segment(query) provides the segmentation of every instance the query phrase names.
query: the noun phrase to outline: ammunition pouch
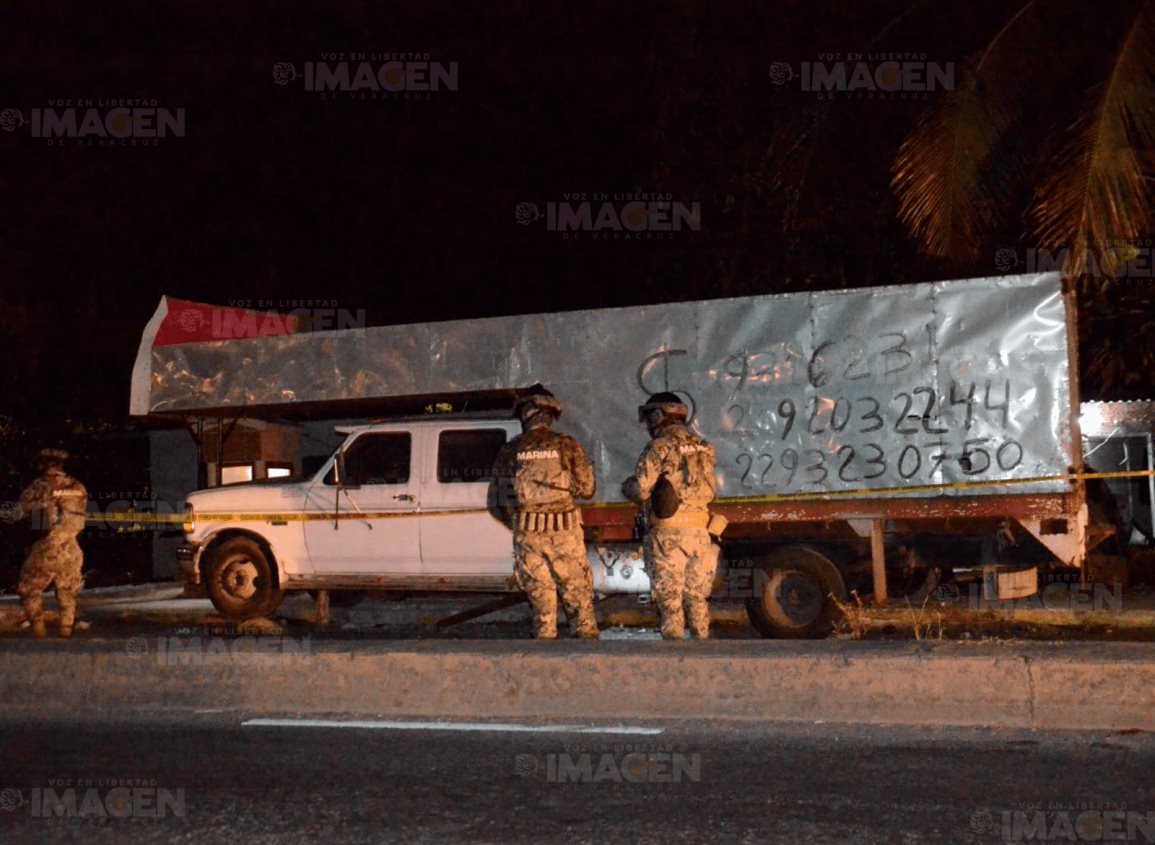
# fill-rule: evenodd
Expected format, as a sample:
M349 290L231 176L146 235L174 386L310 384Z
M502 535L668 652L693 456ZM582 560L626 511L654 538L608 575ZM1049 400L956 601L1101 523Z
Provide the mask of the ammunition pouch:
M522 511L518 513L516 526L518 531L524 533L534 533L570 531L581 528L580 510L575 509L564 512L544 512Z
M682 502L672 483L663 475L658 480L652 489L650 497L651 512L656 519L668 519L674 517Z

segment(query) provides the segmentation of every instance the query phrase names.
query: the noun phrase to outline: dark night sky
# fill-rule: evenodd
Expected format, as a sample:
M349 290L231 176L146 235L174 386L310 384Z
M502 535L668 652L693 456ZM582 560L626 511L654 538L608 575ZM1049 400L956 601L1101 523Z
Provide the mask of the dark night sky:
M379 324L821 287L915 281L943 276L943 269L920 259L897 223L886 180L893 153L926 101L836 103L820 132L796 231L782 232L783 199L766 178L775 160L771 140L814 106L814 95L771 85L770 63L814 61L820 52L862 51L906 2L792 3L484 4L479 11L452 4L140 3L117 15L100 4L9 4L3 15L3 108L40 109L56 98L151 98L160 106L187 109L187 135L148 147L50 146L25 130L0 133L0 363L7 411L38 425L68 414L122 418L127 411L129 374L141 331L163 293L205 301L326 299ZM702 229L652 243L573 241L515 220L516 203L562 201L568 192L621 192L641 189L701 203ZM323 52L416 52L459 65L459 90L435 92L428 101L326 102L297 84L274 85L273 63L319 61ZM962 62L1018 3L928 4L890 31L876 49L926 52L929 60ZM995 274L990 261L965 275Z

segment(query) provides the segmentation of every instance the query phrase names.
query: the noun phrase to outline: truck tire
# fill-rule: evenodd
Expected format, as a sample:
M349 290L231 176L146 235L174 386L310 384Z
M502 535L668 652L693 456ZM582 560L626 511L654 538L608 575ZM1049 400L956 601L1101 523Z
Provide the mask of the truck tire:
M280 606L285 592L278 587L273 566L266 553L258 543L248 537L233 537L212 550L206 566L206 580L210 599L218 611L227 618L248 619L266 616Z
M809 547L799 546L774 550L754 578L755 594L745 602L752 626L766 638L823 638L831 632L841 616L837 606L830 598L831 593L841 601L846 600L846 588L839 570L826 556Z

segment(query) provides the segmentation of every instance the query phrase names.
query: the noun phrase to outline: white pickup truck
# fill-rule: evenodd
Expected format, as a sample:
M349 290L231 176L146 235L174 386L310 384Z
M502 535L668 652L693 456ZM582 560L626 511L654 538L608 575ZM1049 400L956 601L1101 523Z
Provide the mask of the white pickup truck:
M182 577L193 583L204 583L217 610L231 618L249 618L271 614L290 590L381 590L514 592L511 530L489 511L491 469L498 450L521 430L517 419L505 418L419 418L338 429L347 439L312 478L244 483L191 493L188 498L187 544L181 551ZM597 593L649 593L650 585L637 543L590 544L589 552Z

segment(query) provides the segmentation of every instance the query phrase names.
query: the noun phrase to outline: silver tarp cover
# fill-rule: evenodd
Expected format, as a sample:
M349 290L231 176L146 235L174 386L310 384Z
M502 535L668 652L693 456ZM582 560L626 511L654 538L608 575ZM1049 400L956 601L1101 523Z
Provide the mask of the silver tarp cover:
M374 328L155 347L151 351L151 413L272 404L491 390L545 384L567 405L560 426L585 444L598 469L598 500L620 500L619 484L630 474L647 437L635 410L651 390L679 392L693 409L695 427L717 446L720 497L907 487L914 496L1066 490L1059 480L1007 487L949 488L941 485L1063 474L1073 462L1066 316L1058 273L1050 273L832 292L779 295Z

